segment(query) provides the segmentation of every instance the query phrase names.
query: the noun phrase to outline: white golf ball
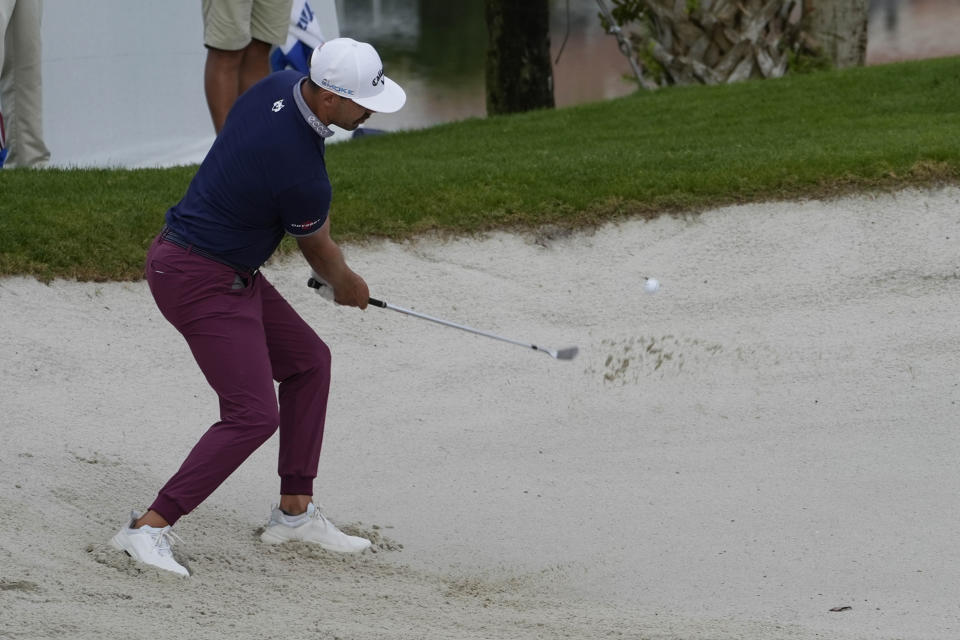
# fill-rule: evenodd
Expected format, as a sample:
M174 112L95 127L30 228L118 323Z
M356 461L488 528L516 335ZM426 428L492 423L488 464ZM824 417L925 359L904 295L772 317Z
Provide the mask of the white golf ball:
M647 278L644 287L645 291L650 294L655 293L659 290L660 286L659 281L655 278Z

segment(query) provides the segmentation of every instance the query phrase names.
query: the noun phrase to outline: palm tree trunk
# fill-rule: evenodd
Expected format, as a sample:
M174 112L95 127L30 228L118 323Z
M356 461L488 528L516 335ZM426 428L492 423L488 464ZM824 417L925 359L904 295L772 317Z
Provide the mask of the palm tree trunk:
M840 68L864 65L866 57L867 39L868 5L867 0L804 0L804 14L808 17L810 34L819 45L824 55ZM810 11L807 16L808 4Z
M554 107L552 67L549 37L549 0L486 0L485 7L489 41L486 62L487 111L489 115L527 111L534 109Z

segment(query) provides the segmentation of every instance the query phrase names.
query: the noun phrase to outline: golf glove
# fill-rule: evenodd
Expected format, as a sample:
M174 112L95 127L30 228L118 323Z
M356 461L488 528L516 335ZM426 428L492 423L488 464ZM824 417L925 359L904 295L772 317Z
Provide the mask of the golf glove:
M314 271L311 271L311 279L316 283L320 285L319 287L315 287L314 289L317 294L330 301L335 301L335 293L333 288L322 278Z

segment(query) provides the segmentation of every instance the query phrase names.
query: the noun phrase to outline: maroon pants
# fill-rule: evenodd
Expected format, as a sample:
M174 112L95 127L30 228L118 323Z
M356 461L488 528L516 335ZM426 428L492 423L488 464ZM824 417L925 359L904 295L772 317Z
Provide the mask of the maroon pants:
M244 460L276 431L280 430L278 470L281 494L312 495L321 448L330 378L330 353L327 346L260 273L244 281L234 269L157 238L147 254L146 275L152 295L165 318L183 335L207 380L220 399L220 418L200 439L174 476L163 486L151 508L172 524L207 498ZM279 381L279 408L274 383Z

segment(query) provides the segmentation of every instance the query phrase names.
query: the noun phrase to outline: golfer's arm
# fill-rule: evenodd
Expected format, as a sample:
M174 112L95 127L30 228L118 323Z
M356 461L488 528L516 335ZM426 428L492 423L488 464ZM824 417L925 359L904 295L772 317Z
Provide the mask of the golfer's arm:
M350 270L339 247L333 240L330 234L330 221L329 216L320 229L311 235L297 238L297 243L301 252L314 271L330 284L335 285L343 279Z
M369 292L363 279L349 268L339 247L332 239L330 233L330 221L329 216L320 229L311 235L297 238L298 247L315 273L332 286L338 303L366 308Z

